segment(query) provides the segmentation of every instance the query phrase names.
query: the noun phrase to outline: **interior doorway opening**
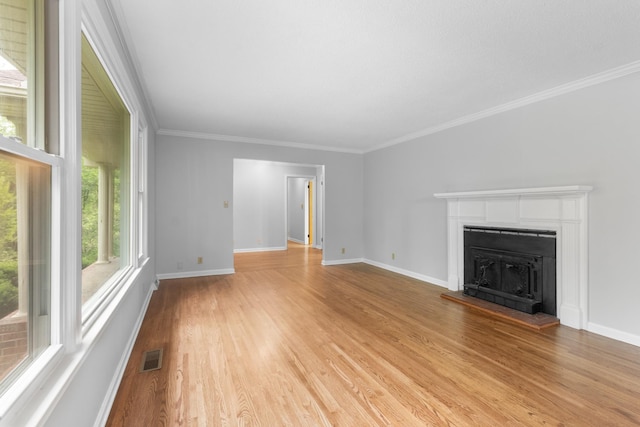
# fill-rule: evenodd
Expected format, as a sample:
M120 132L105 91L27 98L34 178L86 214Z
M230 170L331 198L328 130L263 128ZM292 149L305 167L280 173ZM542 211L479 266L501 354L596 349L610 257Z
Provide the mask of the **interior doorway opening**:
M322 217L318 207L323 205L319 200L320 193L316 190L322 185L319 185L317 176L307 176L291 175L286 178L287 197L286 206L286 241L306 245L314 248L321 249L323 240L322 233L322 228L318 219Z
M306 245L314 249L322 249L324 238L324 166L246 159L234 159L233 201L232 205L233 213L234 253L287 250L289 242Z

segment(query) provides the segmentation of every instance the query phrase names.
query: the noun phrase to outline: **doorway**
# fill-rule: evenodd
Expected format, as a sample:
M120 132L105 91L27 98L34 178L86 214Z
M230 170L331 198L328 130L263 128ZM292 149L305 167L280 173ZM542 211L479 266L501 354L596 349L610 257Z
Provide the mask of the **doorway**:
M314 242L315 209L315 178L305 181L306 186L303 188L305 194L304 216L305 220L305 244L313 246Z
M287 241L298 243L321 249L322 245L321 207L322 203L320 200L322 196L318 189L318 180L316 176L288 175L286 179L287 196L286 207L287 216L286 219Z
M234 159L233 182L233 219L234 253L247 252L277 251L286 250L290 241L322 250L323 234L323 190L324 166L246 159ZM299 190L291 188L294 184Z

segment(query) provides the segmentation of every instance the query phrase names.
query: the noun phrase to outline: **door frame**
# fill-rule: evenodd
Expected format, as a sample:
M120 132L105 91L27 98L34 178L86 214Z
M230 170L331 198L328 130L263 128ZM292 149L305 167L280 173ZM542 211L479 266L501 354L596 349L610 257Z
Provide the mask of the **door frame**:
M305 179L307 183L311 180L312 184L312 198L311 202L312 208L312 218L314 242L312 243L312 247L322 249L322 236L318 232L318 197L323 197L323 194L318 195L318 188L317 183L318 177L310 175L285 175L284 186L285 184L285 242L289 242L289 178L298 179L296 178ZM308 192L305 191L304 213L305 217L305 237L304 242L308 245L308 236L309 232L308 227L308 209L309 205L308 198ZM324 220L324 215L321 216Z

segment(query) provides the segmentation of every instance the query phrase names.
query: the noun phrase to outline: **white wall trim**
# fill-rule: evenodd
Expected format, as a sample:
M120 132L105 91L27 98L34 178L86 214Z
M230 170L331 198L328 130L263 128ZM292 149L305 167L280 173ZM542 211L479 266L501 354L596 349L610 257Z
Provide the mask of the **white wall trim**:
M305 243L305 242L298 239L297 239L290 237L289 236L287 240L292 242L304 245Z
M209 276L222 275L235 274L235 268L231 268L229 269L206 270L200 271L195 271L176 273L171 273L157 274L157 278L160 280L172 279L187 278Z
M324 151L337 152L356 154L363 154L363 150L341 147L316 145L296 142L272 140L267 139L228 135L214 134L179 130L167 129L159 129L156 134L160 135L200 139L213 141L236 142L265 145L304 149Z
M624 65L580 79L500 105L472 114L468 115L431 127L393 139L363 151L366 153L382 149L429 135L495 115L565 94L581 89L626 76L640 71L640 61L635 61L628 64Z
M245 253L262 252L279 251L283 251L287 250L287 246L279 246L275 247L268 247L250 248L238 249L234 249L233 253Z
M351 259L329 260L323 260L321 264L321 265L326 266L342 265L347 264L361 263L364 262L364 258L353 258L355 259Z
M636 346L640 347L640 336L632 334L615 329L600 325L592 322L588 322L586 329L590 332L604 336L608 338L614 339L620 341Z
M364 263L383 269L389 271L425 282L442 287L447 288L448 286L448 281L421 274L393 266L368 259L364 259Z
M105 396L105 398L96 418L95 427L106 425L109 414L130 357L139 332L147 311L152 294L157 288L155 281L150 283L148 293L137 320L132 329L132 333L122 355L114 376Z

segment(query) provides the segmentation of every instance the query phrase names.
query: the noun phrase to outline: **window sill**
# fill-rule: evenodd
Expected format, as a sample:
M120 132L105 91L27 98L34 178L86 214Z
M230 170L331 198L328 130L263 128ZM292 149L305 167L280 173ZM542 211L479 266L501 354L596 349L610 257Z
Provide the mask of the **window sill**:
M91 325L84 328L82 340L78 345L73 353L65 354L63 345L52 345L44 351L4 394L0 399L0 426L11 425L40 425L50 414L55 408L56 404L76 375L98 341L102 333L106 328L130 290L136 283L142 269L135 269L111 289L108 298L102 299L103 305L100 310L93 313Z
M55 345L49 347L39 356L30 365L10 387L6 391L0 398L0 423L4 423L6 416L15 408L23 409L36 400L31 398L42 389L44 384L52 375L54 371L58 370L64 355L62 345Z

